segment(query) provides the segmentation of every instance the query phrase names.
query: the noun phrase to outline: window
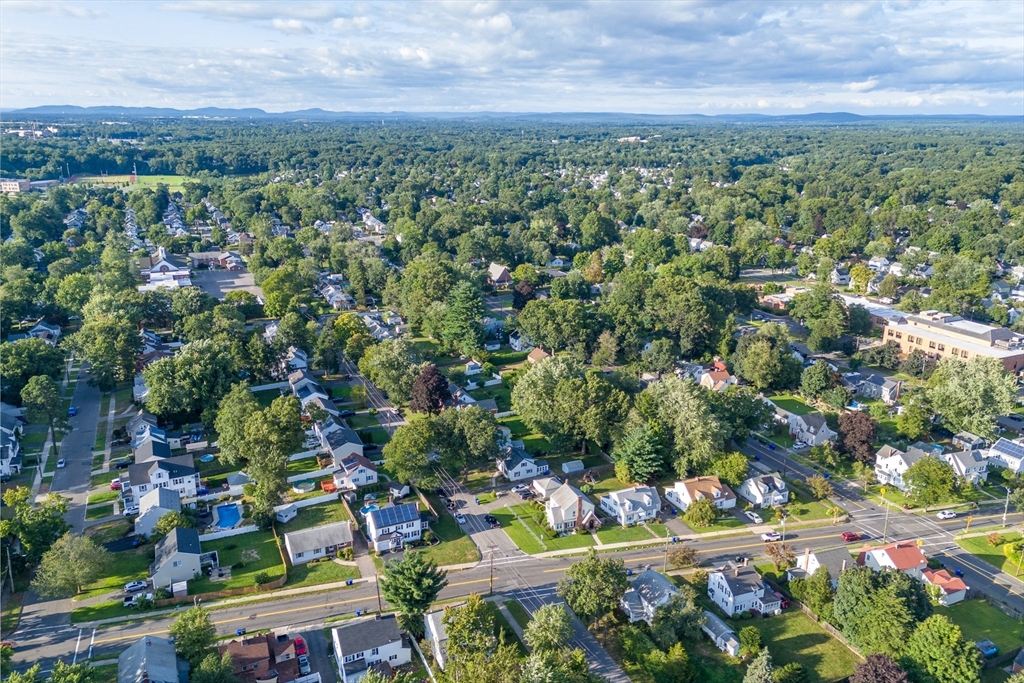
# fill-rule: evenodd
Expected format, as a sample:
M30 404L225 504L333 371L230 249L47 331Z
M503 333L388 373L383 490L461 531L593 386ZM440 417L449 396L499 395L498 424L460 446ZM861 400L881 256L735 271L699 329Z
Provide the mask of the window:
M317 548L313 550L313 554L316 555L318 555L322 553L322 549L321 548Z
M379 653L379 648L376 647L371 650L371 655L378 655Z
M173 567L178 567L182 565L182 562L179 560L175 560L172 564Z
M397 654L393 654L389 656L389 660L395 660L399 657L398 656Z
M295 556L297 558L301 558L304 556L304 552L298 552L300 553L296 553Z
M930 349L934 349L936 348L936 344L934 341L930 341L929 343L929 347Z

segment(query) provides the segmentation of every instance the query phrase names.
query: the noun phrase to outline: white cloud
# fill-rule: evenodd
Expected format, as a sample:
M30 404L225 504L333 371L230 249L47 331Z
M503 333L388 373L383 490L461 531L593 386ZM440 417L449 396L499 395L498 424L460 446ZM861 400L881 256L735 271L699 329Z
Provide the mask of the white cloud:
M868 79L868 80L857 82L850 82L846 83L841 87L845 90L856 92L865 92L874 89L879 83L878 79Z
M296 19L287 19L275 18L271 21L273 28L288 34L299 35L312 32L304 23Z

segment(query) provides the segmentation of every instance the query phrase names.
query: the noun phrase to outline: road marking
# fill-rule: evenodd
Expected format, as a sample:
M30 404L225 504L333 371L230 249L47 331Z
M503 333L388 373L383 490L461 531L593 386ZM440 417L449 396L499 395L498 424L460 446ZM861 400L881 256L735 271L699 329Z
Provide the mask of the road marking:
M77 638L72 665L76 664L78 652L80 646L82 635L82 629L79 629L78 637Z
M88 654L88 658L91 659L92 657L93 646L95 641L96 628L93 628L90 641Z

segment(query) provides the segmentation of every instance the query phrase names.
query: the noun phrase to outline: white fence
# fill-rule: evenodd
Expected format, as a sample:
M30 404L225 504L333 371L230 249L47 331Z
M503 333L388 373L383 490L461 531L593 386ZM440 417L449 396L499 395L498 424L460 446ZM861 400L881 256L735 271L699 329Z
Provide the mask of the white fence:
M200 535L200 542L210 541L230 537L251 533L257 531L258 527L254 525L239 527L212 532Z
M308 507L324 503L339 501L338 493L332 493L315 497L294 501L292 504L301 509L302 508Z
M333 475L339 468L332 466L332 467L305 473L298 474L287 477L287 483L292 483L309 479L313 479L329 475Z
M516 415L515 411L511 411L499 412L495 414L495 418L501 418L510 417Z
M250 392L257 392L269 390L274 389L279 389L291 387L288 381L269 384L261 385L250 387Z
M314 457L324 451L320 449L315 449L313 450L305 451L298 453L293 454L289 456L288 461L295 461L311 457Z

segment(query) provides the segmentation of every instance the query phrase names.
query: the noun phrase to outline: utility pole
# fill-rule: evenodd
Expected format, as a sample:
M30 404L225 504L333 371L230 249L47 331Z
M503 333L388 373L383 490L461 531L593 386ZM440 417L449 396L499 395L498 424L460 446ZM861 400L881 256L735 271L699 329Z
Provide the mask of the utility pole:
M1007 523L1007 519L1009 499L1010 490L1009 487L1005 487L1006 489L1006 497L1004 507L1004 511L1002 517L1002 527L1005 528Z
M489 595L493 595L493 578L494 556L494 552L493 547L490 554L489 571Z
M379 586L379 576L375 571L375 584L378 603L378 614L382 614L383 610L382 609L382 605Z
M887 527L889 515L889 506L885 497L885 490L884 486L881 490L882 497L885 508L885 516L883 532L883 544L887 543L886 542L887 534Z
M15 585L13 577L13 573L10 556L10 550L9 545L6 549L7 560L8 570L8 575L10 579L11 589L12 595L15 591Z

